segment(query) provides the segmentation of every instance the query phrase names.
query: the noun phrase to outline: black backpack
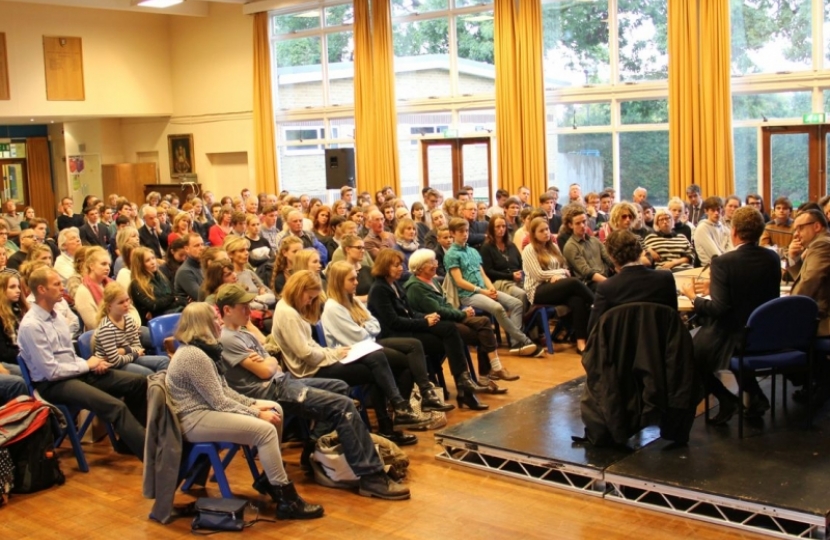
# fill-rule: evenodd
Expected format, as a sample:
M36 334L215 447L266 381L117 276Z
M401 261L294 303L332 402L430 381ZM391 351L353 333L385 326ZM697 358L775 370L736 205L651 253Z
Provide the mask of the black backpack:
M55 439L53 426L57 421L51 411L45 417L41 424L19 440L5 446L9 453L13 466L13 482L12 493L30 493L40 491L56 485L62 485L66 479L60 469L59 460L55 448Z

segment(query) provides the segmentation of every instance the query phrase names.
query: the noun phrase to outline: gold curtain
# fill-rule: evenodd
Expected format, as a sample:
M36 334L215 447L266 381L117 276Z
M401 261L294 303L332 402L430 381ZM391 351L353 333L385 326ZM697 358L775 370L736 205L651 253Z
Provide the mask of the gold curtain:
M354 63L356 174L359 191L367 191L373 194L389 184L400 196L399 159L397 140L397 124L394 80L391 9L389 0L354 0L355 23L354 27L355 57Z
M730 32L729 3L704 0L671 0L668 14L669 64L669 190L671 195L684 197L687 185L699 184L704 197L714 195L725 196L734 193L734 181L730 73Z
M534 197L544 192L547 184L545 111L542 57L542 22L541 3L537 1L495 0L496 123L498 144L498 185L514 195L522 185L529 187Z
M271 67L268 12L255 13L253 20L254 28L253 58L254 62L253 87L254 159L257 193L279 193L276 163L275 119L273 111L271 79Z

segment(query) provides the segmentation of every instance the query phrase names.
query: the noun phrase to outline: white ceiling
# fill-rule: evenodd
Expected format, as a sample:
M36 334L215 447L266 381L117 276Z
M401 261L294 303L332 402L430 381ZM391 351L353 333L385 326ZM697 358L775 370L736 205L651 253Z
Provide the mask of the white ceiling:
M163 9L153 8L148 8L133 6L131 0L11 0L15 2L29 4L40 4L71 7L104 9L173 15L208 16L208 4L212 2L242 5L253 2L250 0L187 0L182 4Z

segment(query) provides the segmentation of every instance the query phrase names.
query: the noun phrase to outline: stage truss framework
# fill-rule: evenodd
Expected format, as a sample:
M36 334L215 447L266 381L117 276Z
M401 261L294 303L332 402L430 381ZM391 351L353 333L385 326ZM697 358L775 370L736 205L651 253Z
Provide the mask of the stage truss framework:
M697 491L653 483L605 472L599 469L531 456L445 436L439 433L434 436L442 451L435 457L440 460L556 488L585 494L639 507L785 539L815 539L828 540L828 516L810 514L703 493Z

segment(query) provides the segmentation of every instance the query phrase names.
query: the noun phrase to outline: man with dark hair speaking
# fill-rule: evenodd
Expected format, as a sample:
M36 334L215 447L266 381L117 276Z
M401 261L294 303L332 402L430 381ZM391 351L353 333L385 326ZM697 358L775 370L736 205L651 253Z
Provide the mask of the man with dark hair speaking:
M716 376L715 372L727 369L731 358L740 344L742 333L751 313L759 306L780 296L781 269L779 256L776 252L757 245L766 226L759 211L749 205L734 211L730 233L734 249L711 260L709 290L696 291L694 284L688 283L683 287L683 294L693 301L695 313L704 318L704 323L694 337L695 358L697 367L703 373L705 390L718 398L720 410L711 423L724 424L729 421L738 408L738 397L731 393ZM761 416L770 407L769 402L759 387L752 370L744 369L743 388L751 396L749 405L745 411L745 416ZM698 292L711 297L698 296Z

